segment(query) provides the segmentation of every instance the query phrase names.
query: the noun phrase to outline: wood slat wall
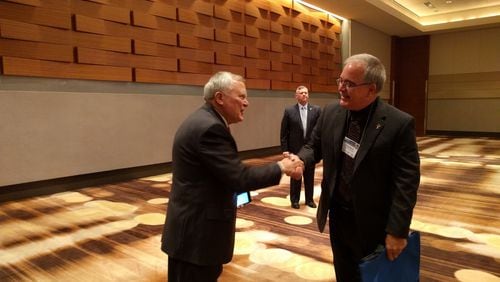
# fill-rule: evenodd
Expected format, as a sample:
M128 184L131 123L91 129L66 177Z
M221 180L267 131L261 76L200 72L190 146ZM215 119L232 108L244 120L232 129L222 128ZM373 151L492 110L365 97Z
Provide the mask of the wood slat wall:
M247 80L247 87L257 89L294 90L298 84L305 84L311 91L336 92L334 79L340 72L340 22L328 14L312 10L292 0L273 1L269 0L166 0L161 2L144 0L70 0L66 1L46 0L0 0L0 42L1 74L6 75L161 83L174 84L203 85L213 71L226 70L243 75Z

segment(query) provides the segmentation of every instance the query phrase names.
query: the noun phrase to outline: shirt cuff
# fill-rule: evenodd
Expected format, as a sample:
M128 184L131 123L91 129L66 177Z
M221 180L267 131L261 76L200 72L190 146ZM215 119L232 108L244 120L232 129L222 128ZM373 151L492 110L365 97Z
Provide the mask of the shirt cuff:
M285 168L284 167L284 166L281 161L278 161L277 163L279 166L282 173L284 173Z

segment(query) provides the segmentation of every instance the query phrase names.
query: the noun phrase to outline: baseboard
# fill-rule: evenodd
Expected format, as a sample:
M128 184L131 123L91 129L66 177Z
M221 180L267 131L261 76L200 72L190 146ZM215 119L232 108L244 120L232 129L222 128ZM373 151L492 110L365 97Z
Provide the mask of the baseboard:
M463 131L454 131L434 130L426 130L426 135L446 136L455 137L487 137L500 138L500 132L483 132Z
M31 197L44 195L74 190L85 187L96 186L126 181L133 179L155 175L163 174L171 171L171 163L162 163L160 164L148 165L144 166L128 168L78 175L59 178L11 185L0 187L0 202L15 200Z
M162 174L171 172L171 162L135 167L86 174L59 178L11 185L0 187L0 202L12 201L31 197L47 195L61 192L70 191L85 187L97 186L102 185L127 181L134 179ZM281 153L280 147L273 147L239 152L239 154L242 159L254 158L272 155Z
M274 155L281 154L282 152L280 146L274 146L276 147L272 147L243 151L239 152L239 155L241 159L257 158Z

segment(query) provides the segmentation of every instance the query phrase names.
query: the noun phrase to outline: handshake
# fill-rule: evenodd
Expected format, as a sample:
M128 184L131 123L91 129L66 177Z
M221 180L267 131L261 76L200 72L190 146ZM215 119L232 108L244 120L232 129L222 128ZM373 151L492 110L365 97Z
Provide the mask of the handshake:
M296 180L300 180L302 176L304 168L304 164L302 160L296 155L292 154L288 152L284 152L283 154L284 158L280 161L277 163L279 164L282 171L284 173L292 178Z

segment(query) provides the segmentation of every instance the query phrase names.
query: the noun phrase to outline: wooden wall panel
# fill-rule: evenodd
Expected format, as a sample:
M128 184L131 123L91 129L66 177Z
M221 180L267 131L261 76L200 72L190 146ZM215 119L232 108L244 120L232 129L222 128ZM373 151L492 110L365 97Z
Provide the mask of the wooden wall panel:
M135 81L139 82L150 83L159 83L172 84L176 84L177 80L177 72L160 71L148 69L144 69L136 68L135 70L134 68L134 73Z
M213 63L215 62L215 56L213 51L203 50L197 50L185 48L177 48L175 52L176 52L176 54L177 58L182 59L198 61L200 62Z
M8 39L4 39L0 38L0 56L16 57L36 59L65 62L73 62L73 50L72 46L47 43L14 40Z
M177 84L192 85L196 85L203 86L209 79L211 75L206 74L202 74L196 73L198 74L192 74L178 73L176 74L177 78Z
M229 65L238 66L242 66L246 65L244 63L245 61L243 57L234 55L231 55L224 52L216 52L215 55L215 63L218 65Z
M159 29L157 17L154 15L150 14L142 13L138 11L132 11L131 16L131 24L135 26L144 27L152 29Z
M182 23L177 23L176 26L176 30L178 34L183 35L187 35L205 39L212 40L214 39L214 31L213 27L209 27L207 26L190 24Z
M177 34L173 32L160 30L155 30L147 28L137 27L133 26L130 30L130 38L135 39L146 41L164 44L169 45L173 45L173 46L177 45Z
M212 74L214 65L210 63L207 63L189 60L183 59L179 59L179 71L182 72L193 73Z
M160 83L175 84L194 85L203 86L209 79L211 75L205 74L197 74L161 71L153 70L135 69L135 77L137 82Z
M246 69L242 66L237 66L219 65L213 65L212 68L212 72L223 71L227 71L238 74L244 76L245 70Z
M71 34L71 38L70 38L75 46L93 48L105 50L122 52L129 53L131 52L131 41L129 38L117 37L102 35L76 32Z
M130 26L121 24L106 20L75 14L74 17L75 29L76 31L107 35L111 35L121 37L129 37L130 33Z
M247 78L246 81L247 88L256 89L271 89L271 81L267 79L255 79Z
M226 44L224 43L214 42L214 51L215 49L217 53L218 52L226 53L234 55L243 56L245 55L245 46L237 44Z
M70 0L71 6L73 13L82 15L93 18L97 18L105 20L112 21L125 24L130 24L130 9L123 7L117 7L109 5L104 5L83 0Z
M128 67L133 67L147 69L152 69L173 71L177 71L177 59L173 58L168 58L144 55L135 55L109 51L78 47L76 50L76 62L84 64L106 65Z
M48 9L26 5L2 1L0 4L0 18L7 19L35 24L39 25L55 27L65 29L71 29L71 22L70 13L51 9Z
M46 61L11 57L3 57L2 64L4 75L36 76L41 77L66 78L77 79L107 80L114 81L131 81L132 77L132 72L130 68L106 66L89 65Z
M5 0L8 2L17 3L31 6L35 6L36 7L41 6L41 1L39 0Z
M41 42L69 45L71 44L71 33L69 30L65 30L42 26L39 25L21 22L4 19L0 19L0 37L5 38L21 40Z
M148 55L164 57L171 58L176 58L176 53L177 47L171 46L138 40L132 40L132 46L134 54L143 55Z
M11 0L0 2L0 57L4 59L3 74L71 78L202 85L213 72L221 70L233 71L246 77L249 88L266 89L295 90L297 84L309 85L313 88L330 91L335 84L329 76L340 73L340 22L325 13L314 11L292 0L191 0L187 1L173 0L154 1L150 0L65 0ZM24 70L19 66L24 63L34 69Z
M177 14L177 9L175 5L156 1L153 2L148 0L134 0L129 2L131 3L130 9L137 13L142 13L143 15L147 15L156 16L168 19L176 20Z
M179 8L190 10L199 14L201 14L209 16L213 16L213 3L210 2L212 1L202 0L192 0L188 1L177 1L177 6L178 4Z

